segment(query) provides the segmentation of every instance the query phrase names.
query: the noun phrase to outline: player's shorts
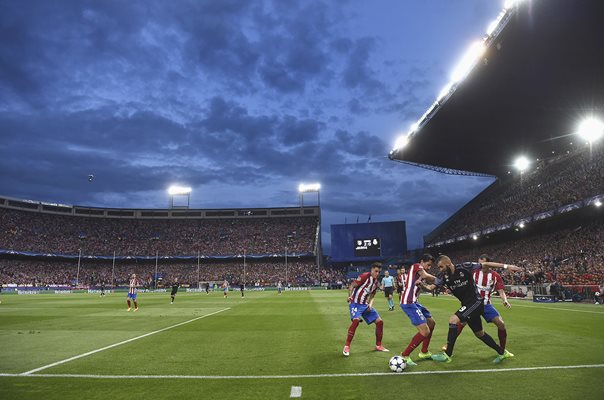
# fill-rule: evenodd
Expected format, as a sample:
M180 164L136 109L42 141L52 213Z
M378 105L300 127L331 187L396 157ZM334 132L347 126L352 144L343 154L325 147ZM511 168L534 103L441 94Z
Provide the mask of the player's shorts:
M419 303L415 302L417 303L411 304L402 304L400 305L402 309L407 315L411 321L411 323L415 326L428 322L426 320L431 317L431 313L423 306Z
M397 288L397 292L399 295L403 295L402 294L404 290L404 287L400 286L398 286Z
M176 295L178 290L172 290L171 292L171 296L172 296Z
M128 293L127 298L136 301L137 297L137 294L135 293Z
M392 295L393 293L394 288L392 287L385 287L384 289L384 293L385 297L388 297Z
M487 304L485 305L484 306L484 318L486 322L491 323L495 318L501 316L492 304Z
M362 319L369 325L376 321L380 317L376 310L373 307L370 311L368 305L364 304L350 303L349 305L351 320L356 319Z
M484 304L482 300L480 300L468 306L464 305L455 313L462 322L466 322L473 332L477 332L482 330L482 321L481 319L484 315Z
M281 293L282 292L282 288L278 288L278 292Z

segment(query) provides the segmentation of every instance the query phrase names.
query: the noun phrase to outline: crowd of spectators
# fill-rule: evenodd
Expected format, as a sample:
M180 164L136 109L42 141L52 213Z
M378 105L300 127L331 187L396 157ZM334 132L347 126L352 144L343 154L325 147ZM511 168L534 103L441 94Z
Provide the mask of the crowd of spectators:
M488 228L510 223L569 204L604 193L604 146L598 146L591 149L586 147L555 157L539 161L521 175L497 183L475 201L459 211L441 232L429 242L433 243L473 233Z
M285 285L297 286L302 285L314 285L319 283L318 270L315 259L289 259L286 266L284 260L272 261L256 261L246 262L244 279L244 266L242 262L202 263L198 266L192 262L170 263L160 262L157 267L158 287L166 286L178 279L181 284L196 287L208 282L222 283L225 279L234 285L244 282L248 286L274 286L280 281ZM85 261L80 265L79 276L77 262L33 260L20 260L0 259L0 283L7 284L42 286L56 285L67 286L75 286L77 278L78 286L98 286L102 284L121 286L127 285L130 276L134 273L149 287L155 287L154 279L156 268L154 262L140 263L116 263L114 270L111 262ZM333 283L345 280L345 269L323 268L320 272L321 276L320 281L324 283Z
M604 283L604 225L600 222L593 222L589 224L545 234L492 245L483 246L470 250L446 252L454 262L475 261L483 253L488 254L494 261L515 264L525 268L523 272L516 273L504 272L502 276L507 284L555 283L563 285L599 285Z
M84 255L111 255L115 252L122 256L154 256L158 251L160 256L189 255L220 255L285 253L301 253L314 252L318 221L317 217L298 217L239 219L164 219L160 220L101 218L59 215L44 213L0 208L0 249L44 253L78 254L80 248Z

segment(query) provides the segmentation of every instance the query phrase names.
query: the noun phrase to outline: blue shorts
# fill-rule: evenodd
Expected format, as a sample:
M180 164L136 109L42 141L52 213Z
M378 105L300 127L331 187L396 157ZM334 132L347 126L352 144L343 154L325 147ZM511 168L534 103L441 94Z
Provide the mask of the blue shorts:
M423 306L419 303L415 302L417 303L411 304L402 304L400 305L402 309L407 315L411 321L411 323L415 326L425 323L427 323L426 319L431 318L431 313Z
M131 300L136 301L137 297L137 294L135 293L128 293L127 298L129 299L133 299Z
M486 322L490 323L495 318L501 316L492 304L488 304L484 306L484 318Z
M368 310L368 304L363 304L352 303L349 305L351 320L356 319L363 319L368 325L373 323L380 317L377 311L373 308L370 310Z

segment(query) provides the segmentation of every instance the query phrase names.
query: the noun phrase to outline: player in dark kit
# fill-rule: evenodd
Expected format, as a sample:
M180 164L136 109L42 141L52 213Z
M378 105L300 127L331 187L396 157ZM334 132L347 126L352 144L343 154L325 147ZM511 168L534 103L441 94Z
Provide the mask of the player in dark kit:
M175 297L180 286L180 285L177 278L175 280L172 286L171 293L171 304L173 304L175 299Z
M477 263L466 263L454 265L449 257L442 254L437 260L439 271L438 278L426 273L423 281L434 282L433 284L427 284L420 280L419 284L429 291L442 287L447 287L456 298L460 300L462 306L449 318L449 329L446 351L432 356L433 360L447 363L451 362L455 343L457 338L458 330L457 324L464 321L469 325L477 338L496 351L498 355L493 362L497 363L514 356L510 352L501 348L490 335L484 332L481 319L484 315L484 300L480 295L473 276L473 272L482 268L482 266L507 269L508 267L519 268L515 266L491 262Z
M242 283L241 282L239 286L240 286L241 297L243 298L244 296L245 285Z
M100 296L103 297L105 296L105 287L104 282L101 282L101 286L100 289L101 291Z
M397 272L395 281L396 287L397 292L399 297L399 303L403 293L405 285L405 270L402 266L398 266L396 270Z

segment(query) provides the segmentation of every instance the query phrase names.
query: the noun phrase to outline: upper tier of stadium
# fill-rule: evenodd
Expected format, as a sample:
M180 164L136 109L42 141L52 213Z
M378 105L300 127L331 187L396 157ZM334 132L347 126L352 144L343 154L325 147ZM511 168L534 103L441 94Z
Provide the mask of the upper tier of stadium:
M86 256L153 257L201 256L208 257L231 257L246 254L250 257L284 256L311 256L316 254L319 234L319 207L258 208L238 209L131 209L97 208L21 200L2 197L0 201L0 250L6 254L74 256L80 253Z
M486 35L472 46L458 67L454 70L450 81L427 111L397 143L398 147L391 151L389 157L394 160L448 173L506 177L518 156L523 155L532 160L541 159L566 152L572 146L585 145L575 134L582 118L593 116L604 120L604 51L604 36L602 32L602 17L604 13L604 0L542 0L518 1L505 2L515 5L503 10Z

